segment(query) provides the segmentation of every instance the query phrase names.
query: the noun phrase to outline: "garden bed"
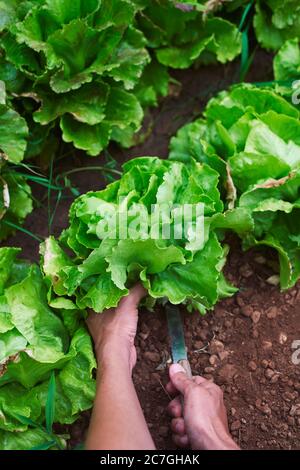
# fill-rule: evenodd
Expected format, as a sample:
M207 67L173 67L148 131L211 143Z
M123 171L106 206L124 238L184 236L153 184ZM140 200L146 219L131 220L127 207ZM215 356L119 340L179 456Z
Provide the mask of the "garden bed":
M202 317L197 314L184 313L186 339L193 372L212 378L224 389L231 430L235 438L242 448L300 449L300 408L299 404L300 388L300 366L292 365L292 341L300 338L300 290L299 286L280 294L278 286L273 286L266 281L273 273L270 264L271 254L261 250L242 253L237 240L233 239L229 241L233 246L226 269L228 278L241 288L238 294L219 303L213 312ZM173 94L147 118L144 131L149 136L143 143L127 151L111 146L108 151L119 164L134 156L147 155L166 157L169 140L179 127L197 117L210 97L233 82L238 73L239 63L224 66L210 66L176 74L175 78L181 82L181 88L174 85ZM173 449L169 429L169 419L164 411L169 399L164 388L167 381L167 364L170 358L170 352L165 315L159 310L153 313L141 312L137 339L138 363L134 373L134 379L150 429L159 449ZM56 195L52 194L52 209L44 206L36 209L27 219L25 228L42 237L47 237L49 216L56 202ZM55 174L81 167L103 165L104 157L90 158L74 152L54 165ZM99 171L84 171L71 175L73 185L81 192L103 188L106 182ZM249 79L255 82L266 80L272 75L272 57L264 52L257 52ZM22 247L24 256L31 260L38 260L38 242L20 232L8 240L8 244ZM50 232L56 235L67 225L68 211L72 198L61 200ZM70 446L83 441L90 414L85 413L69 430L71 435ZM41 199L42 193L40 188L36 188L36 197Z

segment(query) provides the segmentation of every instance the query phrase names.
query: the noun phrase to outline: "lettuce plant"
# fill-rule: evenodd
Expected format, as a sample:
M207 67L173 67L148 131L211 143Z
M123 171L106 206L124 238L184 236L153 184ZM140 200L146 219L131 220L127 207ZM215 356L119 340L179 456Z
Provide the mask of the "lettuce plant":
M300 5L298 0L258 0L255 2L256 12L254 19L254 25L257 38L262 47L273 50L278 50L286 40L292 39L296 37L300 38Z
M276 90L283 95L294 98L295 104L299 104L300 91L300 37L286 41L275 56L273 63L274 75L276 82Z
M32 210L31 190L25 179L12 168L12 164L20 163L24 156L27 143L28 129L26 122L10 105L9 101L6 94L5 83L0 80L0 240L4 240L13 229L11 224L16 225L22 224L25 218Z
M209 8L204 1L183 2L152 0L141 0L137 2L144 6L137 18L137 22L146 37L149 48L153 50L159 63L174 69L185 69L196 63L208 63L216 60L222 63L233 60L241 52L241 36L236 25L220 17L205 16L204 12Z
M138 281L142 282L152 299L166 299L175 304L185 303L191 308L196 308L202 313L213 306L219 298L231 295L236 290L225 281L223 270L228 249L221 242L221 231L229 227L238 232L251 229L251 221L244 210L223 212L223 206L218 189L218 173L207 165L192 161L190 166L153 157L140 157L125 163L123 176L100 191L90 192L79 197L73 204L70 211L70 225L62 234L59 241L50 236L41 246L42 267L53 294L59 298L74 298L79 309L91 308L98 312L117 305L120 299L128 293L128 289ZM182 231L180 236L176 235L178 228L182 229L182 223L169 208L183 207L188 204L194 206L201 203L202 213L190 212L185 220L187 230ZM161 235L166 224L171 228L166 236ZM200 220L202 232L197 232L200 238L194 236ZM155 217L157 209L161 210L159 217Z
M133 145L133 134L139 129L143 118L143 106L156 105L158 96L165 96L168 92L169 76L165 65L175 68L186 68L196 61L216 59L223 63L236 57L240 50L240 35L234 25L220 18L209 18L203 22L202 13L196 8L169 0L150 2L146 0L19 0L0 1L0 80L5 80L16 107L26 119L30 130L28 143L27 156L32 157L39 153L45 144L53 127L59 124L64 142L72 142L76 148L85 150L89 155L98 155L112 139L124 146Z
M245 209L254 222L253 230L242 234L244 248L265 245L277 250L279 256L281 288L287 288L293 286L300 276L300 245L299 241L300 227L300 130L299 111L290 103L270 89L263 89L250 85L242 84L220 94L209 102L202 118L181 128L176 136L171 141L171 159L188 162L192 157L213 167L219 172L221 179L220 191L227 200L227 207Z
M15 98L24 109L24 101L30 101L33 117L32 129L36 129L36 124L47 127L53 123L59 122L63 138L67 142L72 142L75 147L85 150L91 155L97 155L108 143L110 139L119 141L124 133L127 139L139 128L143 115L142 109L132 90L140 78L144 67L149 61L149 56L145 48L145 40L142 33L134 26L133 22L137 7L130 0L69 0L45 1L36 0L15 2L11 0L0 5L3 16L1 27L2 31L0 42L3 58L0 69L0 78L9 72L17 78L14 86L18 88Z
M20 250L16 248L0 248L0 449L29 449L45 442L46 434L38 427L34 427L34 423L43 424L50 375L55 373L56 385L55 414L53 418L55 423L73 423L80 412L91 407L95 391L95 383L92 377L95 361L90 337L81 321L81 314L70 300L59 299L49 307L47 300L47 289L40 271L38 267L17 259Z

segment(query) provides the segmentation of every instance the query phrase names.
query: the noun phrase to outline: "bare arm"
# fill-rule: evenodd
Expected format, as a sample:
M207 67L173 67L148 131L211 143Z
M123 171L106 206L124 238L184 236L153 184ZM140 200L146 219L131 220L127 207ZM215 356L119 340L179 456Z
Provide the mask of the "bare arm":
M87 450L147 450L156 449L148 429L132 380L132 370L136 362L136 353L134 345L134 340L136 332L138 313L137 307L140 300L146 293L141 286L136 286L127 297L123 298L117 308L108 310L101 314L91 314L88 320L88 325L95 342L95 350L98 362L97 383L97 391L91 421L85 446Z

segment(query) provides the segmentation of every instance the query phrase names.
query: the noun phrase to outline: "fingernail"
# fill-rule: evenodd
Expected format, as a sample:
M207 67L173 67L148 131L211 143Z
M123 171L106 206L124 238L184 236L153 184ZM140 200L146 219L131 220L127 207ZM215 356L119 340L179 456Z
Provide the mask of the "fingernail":
M170 365L170 372L172 375L180 372L186 373L185 372L184 368L179 364L177 363Z

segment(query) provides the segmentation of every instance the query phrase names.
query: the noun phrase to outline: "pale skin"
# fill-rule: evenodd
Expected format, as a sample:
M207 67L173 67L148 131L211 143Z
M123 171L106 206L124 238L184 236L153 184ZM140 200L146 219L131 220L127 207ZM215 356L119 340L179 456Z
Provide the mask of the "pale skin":
M95 351L98 364L97 379L97 390L91 420L85 445L86 450L154 450L155 446L147 425L132 379L132 372L136 362L136 350L134 344L136 334L138 318L138 306L141 299L145 296L146 292L142 286L136 285L130 292L128 296L123 298L115 309L109 309L100 314L91 313L87 321L88 327L94 340ZM171 427L174 442L179 447L185 447L197 450L233 450L239 448L231 437L228 429L227 416L224 404L222 390L216 385L199 376L189 379L180 365L174 364L169 368L170 382L166 385L167 392L175 398L168 405L168 412L172 418ZM184 404L182 408L180 396L184 398Z

